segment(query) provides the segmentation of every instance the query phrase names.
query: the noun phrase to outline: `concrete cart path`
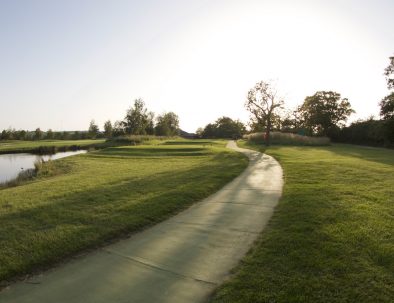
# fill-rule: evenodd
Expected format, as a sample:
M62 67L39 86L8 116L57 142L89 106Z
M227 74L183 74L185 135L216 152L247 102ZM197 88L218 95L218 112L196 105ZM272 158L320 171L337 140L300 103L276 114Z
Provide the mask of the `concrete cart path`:
M61 266L25 281L11 285L0 293L0 302L25 303L83 303L163 302L176 303L205 302L216 287L220 285L249 249L270 218L281 195L282 185L282 171L280 166L272 157L253 151L239 148L231 140L227 146L247 155L251 159L248 168L238 177L216 193L179 214L130 238L75 259Z

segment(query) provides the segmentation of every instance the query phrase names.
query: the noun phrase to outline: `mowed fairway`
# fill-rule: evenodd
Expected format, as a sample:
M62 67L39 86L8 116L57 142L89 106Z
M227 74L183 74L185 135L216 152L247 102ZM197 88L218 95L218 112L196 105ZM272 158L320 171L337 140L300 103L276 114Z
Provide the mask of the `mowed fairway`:
M64 174L40 179L17 187L0 190L0 281L8 280L26 273L45 268L65 258L89 248L93 248L120 236L129 234L156 223L178 212L214 192L239 174L246 167L248 162L245 156L223 148L226 142L192 141L171 141L155 146L117 147L59 160L69 168Z
M212 302L344 302L393 302L394 294L394 150L341 145L326 147L271 147L265 152L275 157L283 166L285 177L284 194L269 225L248 255L235 271L234 276L218 290ZM246 145L246 147L259 149L258 145Z

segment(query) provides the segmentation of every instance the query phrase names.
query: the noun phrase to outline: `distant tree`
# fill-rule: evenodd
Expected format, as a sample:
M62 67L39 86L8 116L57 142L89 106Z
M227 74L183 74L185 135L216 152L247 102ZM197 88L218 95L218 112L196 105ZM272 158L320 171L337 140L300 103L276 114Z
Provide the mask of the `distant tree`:
M381 109L380 108L380 113L381 117L385 120L394 118L394 92L392 93L384 98L383 98L379 104Z
M208 123L204 128L201 135L204 138L217 138L217 136L216 125L212 123Z
M91 120L88 131L89 137L95 139L99 134L99 128L95 122L94 120Z
M148 112L144 102L142 99L136 99L133 106L127 111L126 116L123 122L123 126L127 134L136 135L143 135L147 133L147 129L152 126L150 123L153 119L153 113Z
M84 131L82 132L78 132L79 134L79 139L81 140L88 139L89 135L89 133Z
M173 112L169 112L158 116L156 119L157 121L155 129L155 134L161 136L173 136L178 135L179 129L179 120L178 116L174 113Z
M145 127L146 134L150 135L154 135L155 133L155 122L154 124L155 117L154 113L150 111L147 115L147 119L146 128Z
M306 97L304 103L300 106L298 110L302 118L303 125L313 134L329 136L331 132L335 131L339 127L344 126L344 123L347 119L354 112L347 98L341 99L341 95L338 93L330 91L318 91L312 96Z
M81 132L77 131L74 131L71 136L72 139L75 140L80 140L81 138Z
M52 130L53 129L48 129L48 131L46 133L46 139L53 139L54 138L54 134Z
M196 130L196 134L198 138L202 138L204 130L204 128L200 127Z
M216 123L210 123L202 130L201 135L204 138L232 138L236 139L241 138L246 131L246 128L244 124L238 120L234 120L228 117L221 117L214 122Z
M61 132L61 139L63 140L67 140L71 139L71 133L66 131L62 131L64 132Z
M215 123L218 136L218 137L225 138L233 138L235 139L242 138L243 134L246 132L246 128L244 124L238 120L234 120L228 117L222 117L218 119L217 119Z
M2 130L1 135L1 139L4 140L8 140L9 138L9 134L8 136L7 130L3 129L5 130Z
M26 138L27 132L24 130L17 130L19 131L15 131L15 139L21 140L25 140Z
M15 139L15 130L10 127L7 129L2 131L2 139L5 140L11 140Z
M125 133L125 132L123 124L124 124L123 121L115 121L114 125L113 126L113 135L114 137L118 137L126 134Z
M40 128L37 128L34 133L34 140L41 140L43 137L43 133Z
M289 132L303 134L302 127L302 119L300 114L298 110L295 110L291 111L287 111L283 116L281 122L281 131L284 132Z
M390 63L386 68L384 74L386 77L386 78L388 89L394 89L394 56L393 56L388 59L390 59Z
M113 129L112 124L110 120L109 120L104 123L104 134L106 138L111 138L113 134Z
M249 90L245 104L246 109L251 113L252 117L258 125L262 125L265 130L266 145L269 145L270 141L270 133L272 126L272 121L276 110L282 107L284 102L282 97L279 96L276 88L274 84L270 81L259 81L253 88Z

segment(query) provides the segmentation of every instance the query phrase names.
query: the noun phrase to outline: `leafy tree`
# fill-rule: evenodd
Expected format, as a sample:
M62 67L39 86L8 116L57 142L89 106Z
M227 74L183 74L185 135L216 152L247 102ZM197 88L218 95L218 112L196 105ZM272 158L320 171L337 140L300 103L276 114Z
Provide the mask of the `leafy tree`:
M204 130L204 128L200 127L199 127L196 132L196 134L198 138L202 138Z
M394 56L393 56L388 59L390 59L390 63L389 66L386 67L384 74L386 77L386 78L388 89L394 89Z
M158 116L156 120L157 120L155 131L156 135L163 136L173 136L178 135L179 129L179 120L178 116L174 113L173 112L169 112Z
M123 126L127 134L138 135L143 135L147 133L147 129L153 126L151 122L153 121L153 113L148 112L144 102L142 99L136 99L133 106L128 110L125 118L123 122Z
M24 130L19 130L14 132L15 139L21 140L25 140L27 135L27 132Z
M64 140L69 140L71 137L71 133L66 131L62 131L64 132L61 132L61 139Z
M231 118L227 117L222 117L215 121L217 135L218 133L218 137L225 138L241 138L246 131L245 125L241 122L238 120L232 120Z
M154 120L155 116L153 112L149 111L147 117L147 124L145 129L146 133L146 134L150 135L154 135L155 133L155 127Z
M391 119L393 119L394 117L394 92L392 93L381 100L380 104L379 104L381 108L380 110L380 114L384 120Z
M252 117L257 125L261 125L265 130L266 145L269 145L270 136L270 132L272 128L272 124L274 115L276 110L282 107L284 102L282 97L278 96L278 91L273 83L268 81L259 81L254 87L249 90L245 104L246 109L251 113Z
M238 120L234 120L228 117L221 117L214 122L216 123L211 123L207 125L201 133L202 137L207 138L241 138L246 131L245 125Z
M114 125L113 126L113 135L114 137L118 137L124 135L125 135L125 133L123 125L123 121L115 121Z
M202 137L205 138L217 138L218 135L216 129L216 125L212 123L210 123L206 125L201 134Z
M78 131L74 131L71 137L72 137L73 140L80 140L81 138L81 133Z
M281 120L281 131L285 132L289 132L303 134L302 123L302 119L300 114L298 110L295 110L291 111L287 111L283 116Z
M40 128L37 128L34 133L34 140L41 140L43 137L43 133Z
M344 124L350 114L355 113L349 102L346 98L341 99L341 95L338 93L330 91L318 91L312 96L306 97L304 103L300 106L298 110L302 118L302 123L312 134L323 135L328 135L333 131Z
M46 139L53 139L54 138L54 134L52 130L53 129L48 129L48 131L46 133Z
M88 131L89 137L94 139L95 138L99 135L99 128L95 122L94 120L91 120Z
M113 128L110 120L109 120L104 123L104 134L106 138L111 138L113 134Z
M1 135L1 139L3 140L7 140L9 139L9 135L7 131L8 130L3 129L5 130L2 130Z

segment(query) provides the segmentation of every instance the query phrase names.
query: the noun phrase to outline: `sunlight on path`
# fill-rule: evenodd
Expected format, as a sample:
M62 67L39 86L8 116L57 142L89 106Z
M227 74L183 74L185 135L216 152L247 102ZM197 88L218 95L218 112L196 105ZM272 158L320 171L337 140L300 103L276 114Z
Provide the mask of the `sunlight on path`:
M23 282L12 285L0 293L0 302L26 303L63 302L85 303L116 302L204 302L217 286L222 283L231 270L245 254L269 220L280 197L283 183L281 166L271 157L254 151L238 148L232 140L228 147L244 153L250 158L249 167L238 177L215 194L189 208L185 211L155 226L124 240L74 260L66 264Z

